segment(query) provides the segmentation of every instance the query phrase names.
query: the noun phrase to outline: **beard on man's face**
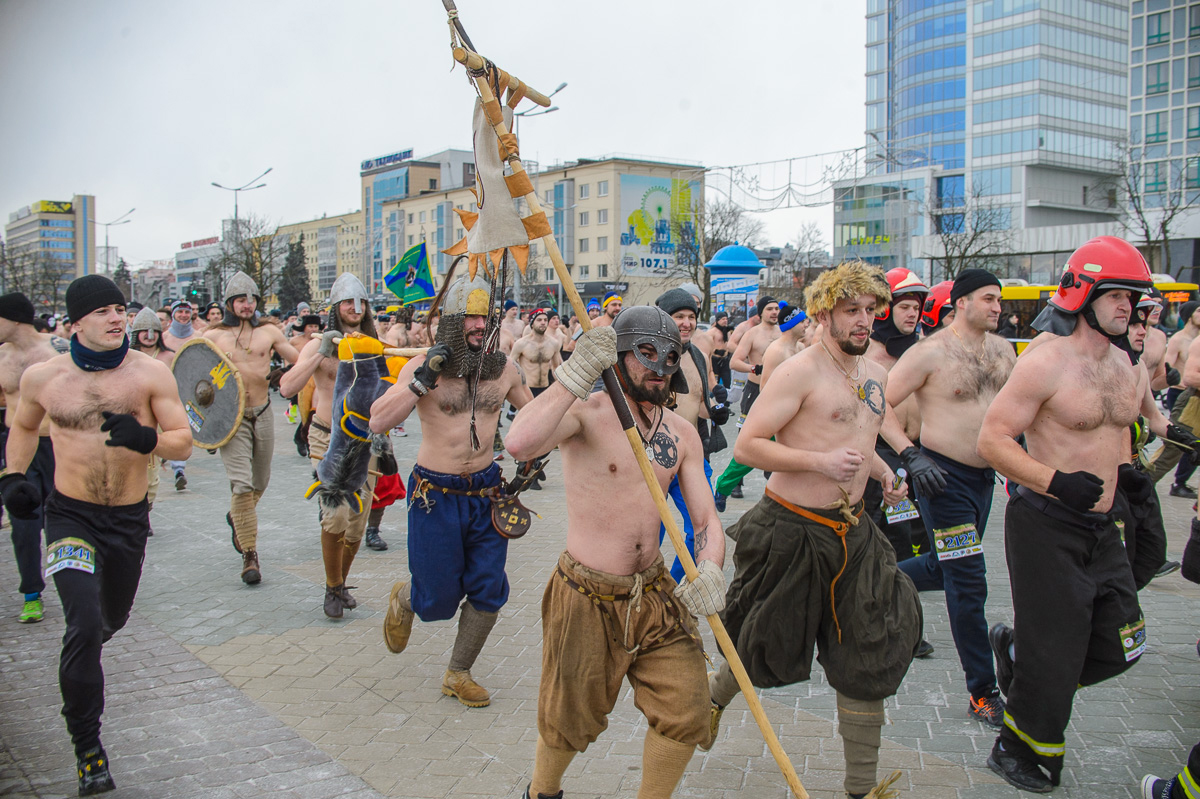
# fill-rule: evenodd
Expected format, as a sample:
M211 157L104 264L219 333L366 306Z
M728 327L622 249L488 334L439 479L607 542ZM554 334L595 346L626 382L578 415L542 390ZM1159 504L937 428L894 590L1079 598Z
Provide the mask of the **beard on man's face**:
M637 403L648 403L661 406L665 405L670 395L670 378L666 378L667 382L660 387L652 387L645 384L646 376L642 377L641 382L630 379L630 396Z
M850 336L851 330L840 328L835 324L831 322L830 327L830 333L841 350L846 354L854 356L863 355L868 349L870 340L869 336L864 340L862 344L857 344Z

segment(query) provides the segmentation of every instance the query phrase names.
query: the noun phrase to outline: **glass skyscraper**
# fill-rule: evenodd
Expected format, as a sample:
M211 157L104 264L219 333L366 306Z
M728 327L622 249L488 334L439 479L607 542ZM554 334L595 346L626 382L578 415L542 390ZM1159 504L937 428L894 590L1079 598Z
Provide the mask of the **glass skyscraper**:
M867 0L865 161L861 176L836 185L834 258L862 258L889 268L902 264L937 280L945 236L986 229L993 244L980 265L1035 282L1053 282L1066 255L1089 233L1115 232L1118 145L1126 136L1129 2L1100 0Z

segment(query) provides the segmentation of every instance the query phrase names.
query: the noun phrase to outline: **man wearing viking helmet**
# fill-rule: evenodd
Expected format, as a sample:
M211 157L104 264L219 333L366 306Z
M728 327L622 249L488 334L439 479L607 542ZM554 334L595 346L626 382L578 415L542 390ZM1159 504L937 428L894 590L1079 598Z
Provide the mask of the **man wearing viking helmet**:
M508 541L493 524L493 497L501 491L501 468L493 462L492 447L483 445L493 440L505 399L520 409L532 398L516 366L498 348L498 331L492 311L491 287L483 269L472 279L461 277L448 290L433 347L423 356L414 357L402 369L395 385L371 406L371 432L384 433L404 421L415 408L421 421L422 440L409 482L408 555L411 579L394 584L384 625L384 640L391 652L402 653L408 642L415 615L427 622L453 618L461 603L458 632L442 691L472 708L490 704L490 694L472 679L470 671L509 595L509 585L505 569Z
M360 280L351 273L343 273L335 280L330 292L329 328L320 338L312 338L304 345L296 365L283 376L280 383L281 396L288 397L298 394L311 377L316 387L312 401L314 414L309 431L309 455L318 461L324 457L329 448L334 412L333 405L339 360L336 340L347 334L360 333L371 338L378 338L368 302L367 290ZM348 525L343 529L336 529L337 517L331 514L321 518L321 544L326 576L325 614L333 618L341 618L343 609L354 609L358 604L346 587L346 579L362 541L369 511L373 480L369 479L362 494L367 500L361 508L352 506Z
M243 558L241 577L246 584L256 584L262 580L257 549L257 505L269 483L274 441L274 421L269 409L267 376L273 351L291 365L300 356L278 327L259 323L254 313L261 300L258 287L250 277L239 271L232 276L225 287L224 317L205 330L204 337L211 340L238 369L246 395L244 417L236 433L219 451L231 484L231 509L226 518L233 531L233 546Z

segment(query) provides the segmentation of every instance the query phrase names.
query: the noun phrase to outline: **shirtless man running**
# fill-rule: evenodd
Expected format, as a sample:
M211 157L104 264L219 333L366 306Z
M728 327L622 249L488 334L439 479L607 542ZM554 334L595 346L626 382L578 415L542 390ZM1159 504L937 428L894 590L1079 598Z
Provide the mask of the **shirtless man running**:
M16 292L0 296L0 390L6 399L5 424L11 428L18 408L21 377L29 367L51 359L66 351L66 341L52 335L39 333L34 326L34 306L24 294ZM17 620L22 623L35 623L43 620L44 610L41 594L45 587L42 569L42 510L40 503L30 518L12 517L11 537L20 579L19 590L23 595L23 609ZM54 455L51 443L49 421L42 422L36 447L24 478L35 486L40 496L44 498L49 495L54 476Z
M891 409L914 397L921 421L919 448L900 429L898 424L885 426L883 434L906 467L920 499L920 513L929 538L930 551L899 564L920 591L937 590L945 592L951 630L970 693L968 715L997 730L1002 726L1004 710L992 661L984 609L987 596L986 566L982 545L995 485L995 473L975 450L984 415L1011 372L1016 356L1010 343L993 333L1000 321L1001 282L990 271L967 268L956 277L950 298L956 314L949 325L908 349L891 370L886 395Z
M615 292L609 292L605 295L601 305L602 313L593 319L593 325L598 327L611 326L623 307L623 298Z
M339 364L337 339L349 334L360 333L371 338L378 338L368 302L369 296L361 281L351 273L342 273L330 288L329 329L318 338L309 337L294 367L281 377L280 392L284 398L297 396L311 378L315 385L312 400L313 415L308 438L310 458L315 461L323 459L329 447L334 415L334 396ZM348 591L346 584L352 564L362 543L367 524L375 480L370 477L358 491L363 501L360 510L353 505L344 528L334 514L320 516L322 554L326 580L323 610L329 618L342 618L344 609L356 609L357 601Z
M778 324L780 304L773 298L765 295L758 299L755 316L761 321L742 336L730 360L731 370L746 373L746 382L740 401L741 414L736 427L741 428L761 389L761 377L763 366L763 357L768 346L781 336ZM735 458L718 480L717 490L721 495L739 499L743 498L742 483L747 470L737 471L737 481L730 486L735 472L740 466Z
M244 273L236 272L226 285L225 315L220 322L209 327L204 333L230 360L240 373L246 394L244 418L233 438L219 450L232 489L231 508L227 520L233 532L234 547L242 556L241 579L249 586L262 581L257 546L258 522L256 507L269 483L274 441L274 418L270 411L267 377L273 352L292 365L300 355L277 326L257 323L254 314L260 300L256 284Z
M844 790L859 799L875 788L885 698L894 694L908 669L922 632L921 607L914 586L897 568L892 549L864 509L862 495L871 475L886 487L885 501L896 505L908 492L904 483L892 489L894 475L873 448L887 408L884 395L889 375L881 365L864 359L877 306L891 299L882 271L861 262L847 262L824 272L804 292L808 315L822 323L823 338L776 368L735 443L735 458L751 466L771 471L765 495L729 532L737 541L734 576L722 617L754 685L763 687L793 684L809 679L815 645L829 682L835 689L846 767ZM727 663L709 681L716 716L740 691Z
M1170 413L1172 421L1180 422L1194 426L1200 409L1200 400L1196 399L1196 391L1183 383L1182 375L1187 369L1194 343L1200 339L1200 302L1190 301L1181 306L1180 317L1184 322L1183 327L1168 340L1165 357L1166 371L1166 406ZM1195 455L1165 443L1150 462L1150 474L1156 483L1175 466L1175 477L1169 492L1171 496L1195 499L1198 493L1186 483L1196 469Z
M978 439L978 454L1018 487L1006 506L1005 545L1014 613L1014 629L997 625L990 634L999 685L1007 699L1004 725L987 761L990 767L1011 784L1026 791L1046 793L1059 783L1065 759L1065 735L1076 690L1120 674L1137 662L1146 645L1145 631L1132 574L1113 511L1119 464L1128 456L1128 428L1135 422L1148 387L1147 374L1130 369L1128 356L1111 342L1125 335L1136 298L1151 286L1150 272L1138 250L1119 238L1103 236L1089 241L1070 256L1058 289L1032 326L1057 334L1029 353L1023 354L987 412ZM1027 450L1016 440L1023 432Z
M643 748L641 799L668 799L698 746L711 746L704 663L694 616L718 613L724 602L724 536L704 478L702 444L694 427L664 406L684 358L677 329L663 310L638 305L622 312L610 329L595 328L579 338L574 355L557 370L557 382L518 414L505 443L517 458L533 458L559 445L568 492L566 545L543 598L543 656L538 702L538 741L528 799L561 798L561 779L572 759L600 735L628 677L649 726ZM697 527L698 577L679 588L666 572L658 541L659 516L607 393L591 393L602 369L615 364L639 431L654 453L651 467L661 489L677 478Z
M39 488L23 478L39 445L39 431L48 416L54 449L71 455L56 463L53 492L44 498L48 572L52 574L62 603L66 626L59 670L64 715L76 754L79 795L86 796L114 789L109 761L100 741L100 719L104 704L104 678L101 666L101 648L128 620L141 574L149 525L146 497L148 456L184 460L192 451L191 433L172 373L163 363L128 349L124 295L106 276L90 275L75 279L65 292L69 316L80 325L69 353L29 367L21 378L19 403L7 442L8 473L0 482L4 503L14 518L31 518L43 501Z
M499 489L502 474L490 447L478 445L493 438L505 398L520 409L532 398L518 369L503 353L484 350L491 287L482 269L473 281L462 277L447 290L436 343L426 355L413 358L404 365L394 386L373 404L370 416L371 432L383 433L405 420L415 409L421 421L422 437L413 471L409 478L408 562L412 580L394 583L384 624L384 640L390 651L400 654L407 646L415 615L426 622L452 619L461 607L458 632L441 691L470 707L488 706L491 696L469 673L510 593L505 567L508 541L493 527L491 498ZM471 384L479 376L474 393Z
M529 334L517 340L512 347L511 356L524 375L533 397L539 396L550 385L550 370L561 364L560 343L557 338L552 338L548 333L549 313L543 309L537 309L531 318Z

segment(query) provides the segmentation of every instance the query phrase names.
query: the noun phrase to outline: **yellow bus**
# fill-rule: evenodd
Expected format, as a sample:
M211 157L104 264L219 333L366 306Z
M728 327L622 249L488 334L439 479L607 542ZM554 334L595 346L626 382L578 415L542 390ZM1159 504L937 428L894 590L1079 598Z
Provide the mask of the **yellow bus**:
M1011 315L1017 314L1016 336L1009 336L1019 354L1036 333L1030 326L1047 301L1057 290L1057 285L1028 285L1010 280L1002 280L1002 303L1001 328L1005 325ZM1164 275L1154 275L1156 288L1163 294L1165 305L1160 323L1165 323L1169 328L1175 329L1179 305L1198 298L1199 285L1192 283L1177 282Z

